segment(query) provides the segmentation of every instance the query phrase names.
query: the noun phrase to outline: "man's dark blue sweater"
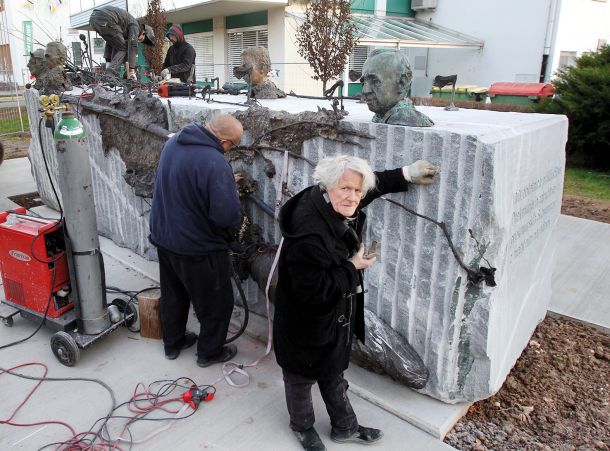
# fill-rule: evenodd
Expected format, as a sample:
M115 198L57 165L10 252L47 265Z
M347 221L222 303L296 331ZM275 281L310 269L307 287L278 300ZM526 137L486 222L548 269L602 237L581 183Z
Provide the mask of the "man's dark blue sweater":
M240 203L236 191L236 185L231 167L224 157L224 152L220 142L213 134L200 125L194 123L185 127L165 144L157 170L153 195L153 202L149 220L152 243L177 254L186 255L204 255L209 253L228 249L227 239L229 228L238 228L240 220Z

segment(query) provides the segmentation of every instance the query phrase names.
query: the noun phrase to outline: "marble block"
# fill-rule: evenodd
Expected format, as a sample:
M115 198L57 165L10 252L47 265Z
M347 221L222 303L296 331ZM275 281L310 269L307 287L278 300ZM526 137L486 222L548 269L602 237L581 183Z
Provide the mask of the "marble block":
M408 192L386 196L412 209L446 224L452 242L465 263L476 268L489 265L495 268L496 287L468 283L465 272L457 263L440 228L379 198L367 207L368 223L363 241L378 240L379 261L366 272L366 306L409 342L422 358L431 376L422 392L448 403L477 400L488 397L499 389L547 309L551 292L550 284L555 246L553 233L560 211L568 123L564 116L468 110L449 112L433 107L417 107L436 123L431 128L413 128L373 123L365 105L349 101L345 105L350 114L344 120L375 139L356 138L360 146L318 138L305 141L303 155L314 162L327 155L347 152L369 160L376 171L397 167L425 158L441 168L433 186L413 186ZM155 254L146 240L148 200L137 197L123 178L124 167L118 153L111 151L104 155L99 137L99 123L94 115L86 115L83 122L89 130L98 221L100 233L150 259ZM263 160L257 157L252 164L233 162L234 170L243 169L260 183L257 195L272 207L286 199L277 193L282 179L282 153L264 152L278 170L274 178L265 176ZM178 121L204 118L219 111L230 112L244 107L185 99L171 99L172 109ZM311 184L313 168L304 160L289 158L286 185L294 193ZM37 139L32 140L30 156L41 196L48 204L53 202L39 154ZM315 109L322 101L294 99L260 101L264 107L295 112ZM263 227L268 242L279 242L279 230L274 219L252 203L248 206L253 220ZM255 283L247 283L245 291L255 313L264 311L264 297ZM34 138L37 132L36 99L30 93L27 104ZM53 149L52 140L43 133L46 148ZM227 96L232 103L246 100L239 97Z

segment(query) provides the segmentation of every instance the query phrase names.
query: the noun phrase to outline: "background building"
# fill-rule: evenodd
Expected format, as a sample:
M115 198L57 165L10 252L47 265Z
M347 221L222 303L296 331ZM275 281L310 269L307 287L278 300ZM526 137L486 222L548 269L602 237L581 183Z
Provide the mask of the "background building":
M528 82L549 81L558 68L571 64L584 53L594 51L610 40L610 3L606 0L506 0L491 2L483 0L350 0L352 12L361 30L361 41L352 54L344 75L346 83L349 69L358 71L373 47L397 47L409 56L414 70L413 95L426 95L435 75L458 74L458 84L488 86L495 82ZM305 60L298 55L295 39L296 30L303 19L306 0L161 0L170 22L182 24L187 39L197 50L196 69L198 82L218 77L221 83L234 80L231 68L240 64L240 54L243 48L260 45L268 48L273 67L277 72L276 85L286 91L293 90L300 94L321 94L321 84L311 79L312 72ZM90 43L90 54L94 61L100 62L104 43L94 32L87 31L89 15L94 7L109 4L127 9L137 18L146 14L147 0L33 0L13 1L0 0L0 57L3 73L11 72L14 79L22 86L29 77L26 66L29 51L58 38L69 48L72 59L80 65L83 47L78 34L84 32ZM353 94L359 88L356 82L349 87Z

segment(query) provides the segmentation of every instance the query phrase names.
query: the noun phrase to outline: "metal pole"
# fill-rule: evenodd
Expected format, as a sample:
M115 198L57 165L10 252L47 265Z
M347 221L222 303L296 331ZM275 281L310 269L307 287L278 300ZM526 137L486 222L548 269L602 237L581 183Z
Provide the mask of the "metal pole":
M21 108L19 100L19 96L17 84L16 82L13 82L13 86L15 90L16 101L17 103L18 114L21 126L21 130L22 134L25 130L24 129L24 125L22 116L21 112Z

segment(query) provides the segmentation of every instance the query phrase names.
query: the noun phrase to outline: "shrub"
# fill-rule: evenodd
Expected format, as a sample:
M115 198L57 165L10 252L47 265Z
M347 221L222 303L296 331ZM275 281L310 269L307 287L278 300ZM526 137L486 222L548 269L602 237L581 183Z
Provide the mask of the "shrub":
M144 45L144 55L149 65L157 74L161 72L161 68L164 60L164 46L165 34L167 23L167 17L164 10L161 5L161 0L151 0L148 4L147 13L144 22L153 28L156 40L156 44L153 46Z
M356 27L351 21L350 2L346 0L313 0L305 9L305 20L297 29L296 37L299 55L306 59L314 71L313 79L323 81L323 91L326 91L328 81L342 74L349 56L357 41L356 36Z
M572 165L580 165L600 170L610 170L610 46L604 46L600 51L580 57L575 65L559 72L556 79L552 81L556 89L556 96L552 99L542 103L535 108L537 112L567 115L570 123L568 141L568 162Z

